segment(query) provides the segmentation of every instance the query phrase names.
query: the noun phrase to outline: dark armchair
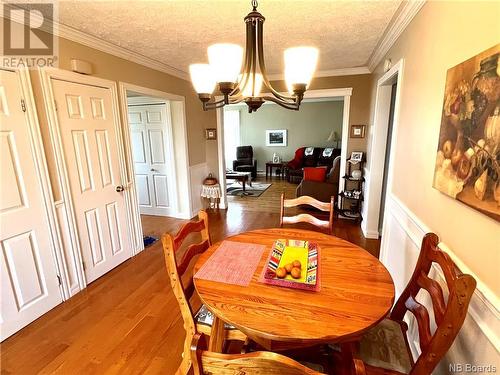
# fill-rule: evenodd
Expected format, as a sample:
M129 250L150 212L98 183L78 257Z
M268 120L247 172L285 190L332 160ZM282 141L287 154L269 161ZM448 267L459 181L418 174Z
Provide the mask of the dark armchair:
M252 146L237 146L236 158L233 162L233 171L242 172L251 172L252 179L255 179L257 176L257 160L253 158L253 150Z

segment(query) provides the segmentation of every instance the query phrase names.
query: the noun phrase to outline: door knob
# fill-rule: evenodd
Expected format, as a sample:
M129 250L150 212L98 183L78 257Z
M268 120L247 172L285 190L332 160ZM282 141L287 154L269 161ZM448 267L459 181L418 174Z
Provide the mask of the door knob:
M120 185L116 186L115 190L117 191L115 192L123 192L125 189L123 185Z

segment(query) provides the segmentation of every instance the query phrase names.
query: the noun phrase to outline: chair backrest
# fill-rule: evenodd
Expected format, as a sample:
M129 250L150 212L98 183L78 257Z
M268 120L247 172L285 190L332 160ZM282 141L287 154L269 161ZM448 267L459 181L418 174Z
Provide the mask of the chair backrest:
M280 375L284 374L291 375L320 375L323 374L313 370L285 356L271 352L254 352L246 354L224 354L212 352L206 350L206 341L203 334L196 334L193 339L191 347L191 353L194 375L210 374L225 375L243 374L248 375Z
M400 322L408 311L412 313L416 319L421 353L409 374L430 374L451 346L461 327L467 314L468 306L476 285L476 281L472 276L461 273L449 256L438 247L439 239L435 233L427 233L423 240L421 251L413 274L407 286L396 303L391 313L391 318ZM430 317L427 308L416 300L416 296L421 289L425 289L430 294L436 327L435 333L431 333ZM443 291L439 283L430 277L429 273L433 263L437 263L442 270L446 281L448 292L448 297L446 303Z
M165 261L172 288L178 302L186 331L186 337L183 354L183 360L180 367L181 372L186 373L191 366L190 351L191 340L196 331L196 326L194 320L194 312L191 307L189 301L194 292L193 275L188 275L183 278L192 260L195 256L204 252L211 244L208 228L208 217L206 212L202 210L199 212L197 221L191 221L182 226L175 236L165 233L162 237L163 248ZM187 247L179 262L177 262L178 252L187 236L196 232L200 233L202 241L199 243L192 244Z
M285 199L283 192L281 196L280 225L282 228L284 224L293 224L301 222L305 222L326 230L331 235L333 228L334 202L334 197L332 196L329 203L319 201L309 196L303 196L293 199ZM302 205L311 206L325 212L329 212L329 221L321 220L309 214L303 213L293 216L285 216L285 208L296 207Z
M238 146L237 149L236 158L239 159L253 159L253 147L251 146Z

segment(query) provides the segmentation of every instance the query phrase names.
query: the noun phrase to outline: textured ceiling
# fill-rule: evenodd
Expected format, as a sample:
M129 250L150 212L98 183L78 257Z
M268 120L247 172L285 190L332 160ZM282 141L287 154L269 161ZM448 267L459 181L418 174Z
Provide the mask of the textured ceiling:
M207 62L206 47L217 42L232 42L244 46L245 34L243 18L251 9L249 0L204 1L198 0L128 1L86 1L67 0L59 2L59 22L178 69L186 72L190 63ZM319 71L365 66L378 41L401 2L396 1L272 0L260 0L258 9L267 18L264 27L264 37L266 65L270 74L283 72L283 50L289 47L301 45L311 45L320 48Z

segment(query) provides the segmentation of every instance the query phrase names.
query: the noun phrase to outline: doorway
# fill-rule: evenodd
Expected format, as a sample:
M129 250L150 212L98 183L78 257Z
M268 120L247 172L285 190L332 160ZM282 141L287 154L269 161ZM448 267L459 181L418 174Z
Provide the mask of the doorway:
M380 238L387 204L392 193L392 173L398 126L399 106L403 81L404 62L402 58L378 80L375 103L374 123L371 132L371 141L368 147L370 156L367 168L369 173L366 179L365 202L362 215L364 219L361 226L365 238Z
M308 146L308 140L309 134L305 134L299 137L288 138L287 145L291 142L299 141L300 145L290 147L294 148L291 153L284 153L284 147L266 147L266 130L278 129L287 130L287 122L281 119L276 119L268 129L260 129L260 134L254 134L255 140L245 133L243 116L247 110L245 104L233 105L223 108L217 109L218 156L219 174L219 181L222 194L220 208L228 208L228 201L232 201L234 197L228 200L227 184L235 185L233 178L227 182L226 172L232 169L234 157L228 160L228 155L233 155L234 151L230 150L230 145L226 145L226 142L243 146L251 145L253 149L253 154L257 161L257 182L265 176L266 162L272 161L274 152L283 161L293 160L295 148ZM341 88L337 89L310 90L305 93L304 103L311 101L315 102L332 101L342 102L342 117L339 131L332 131L332 128L324 129L324 135L321 139L321 144L311 144L311 146L336 147L342 145L341 150L340 177L345 174L349 128L350 98L352 94L352 88ZM240 117L238 122L240 142L235 137L236 132L230 131L234 134L227 140L225 123L228 119L227 112L237 111ZM285 180L272 180L261 182L266 183L286 184ZM338 186L338 192L342 191L345 183L341 177ZM272 202L268 206L276 212L279 208L279 201L277 206ZM265 107L279 107L274 104L265 104ZM263 208L259 204L255 204L256 210ZM263 143L262 147L255 145L259 142ZM260 112L249 114L255 117ZM247 197L242 194L236 198ZM269 154L266 149L272 149ZM303 127L307 129L307 122ZM237 118L236 115L230 118ZM276 169L272 170L276 174Z
M127 98L129 129L131 135L132 157L134 164L134 176L138 197L139 211L141 215L171 216L175 209L174 183L175 179L173 160L172 129L171 125L170 102L147 96L143 96L132 91L127 91Z
M378 224L379 233L382 233L383 229L383 222L385 210L386 197L387 191L387 185L389 168L390 154L392 143L392 137L394 122L394 118L395 104L397 88L397 82L392 84L390 105L387 136L385 157L384 164L384 171L382 185L381 201L379 217L379 226Z
M130 202L134 232L136 253L153 241L157 239L149 233L144 233L142 223L145 218L152 216L172 217L185 219L191 217L191 193L189 173L187 140L185 116L185 101L184 97L127 83L120 83L120 91L125 144L127 173L127 187L130 192Z

